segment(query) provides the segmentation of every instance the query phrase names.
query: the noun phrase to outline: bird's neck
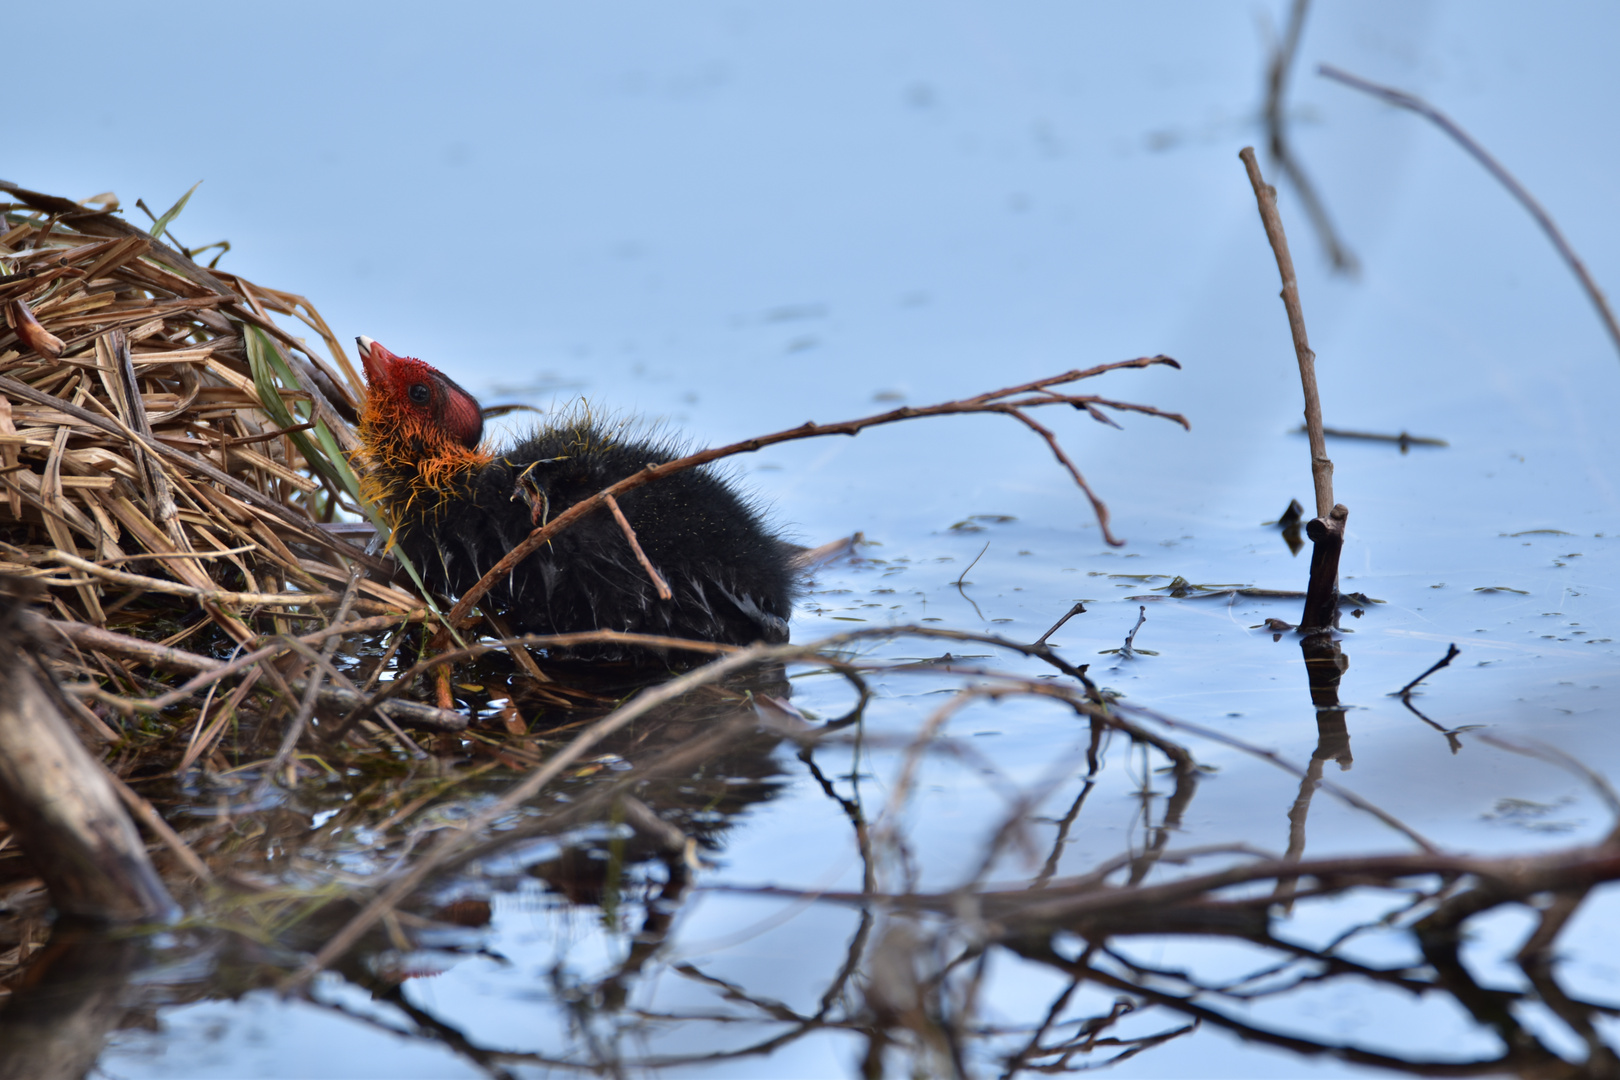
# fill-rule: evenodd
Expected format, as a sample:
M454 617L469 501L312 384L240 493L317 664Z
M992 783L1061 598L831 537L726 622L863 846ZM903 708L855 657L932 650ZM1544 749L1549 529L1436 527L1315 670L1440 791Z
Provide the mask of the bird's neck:
M361 492L366 498L387 508L396 517L408 511L430 511L462 487L468 475L492 461L492 455L467 447L438 428L369 401L361 416L360 433L365 452L366 470Z

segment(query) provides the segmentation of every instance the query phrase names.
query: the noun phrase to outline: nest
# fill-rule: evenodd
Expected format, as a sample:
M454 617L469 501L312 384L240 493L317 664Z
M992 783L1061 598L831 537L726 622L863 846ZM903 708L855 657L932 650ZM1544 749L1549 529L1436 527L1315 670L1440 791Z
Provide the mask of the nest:
M8 196L0 245L0 303L9 329L0 338L0 572L37 581L59 621L104 628L115 615L122 631L172 646L210 624L239 644L289 629L289 620L318 618L356 578L356 610L419 619L423 600L387 582L393 568L361 547L372 533L348 460L360 445L352 425L364 388L333 333L308 300L193 261L194 252L163 242L173 210L144 232L119 217L112 197L80 204L0 182ZM274 315L297 319L330 351L330 360L276 323ZM190 613L197 604L205 614L174 633L176 606Z

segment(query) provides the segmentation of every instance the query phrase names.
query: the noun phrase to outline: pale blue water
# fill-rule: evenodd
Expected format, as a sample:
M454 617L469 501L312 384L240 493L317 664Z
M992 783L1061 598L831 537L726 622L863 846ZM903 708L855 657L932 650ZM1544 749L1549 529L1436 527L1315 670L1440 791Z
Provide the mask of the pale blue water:
M1054 637L1128 700L1225 730L1303 764L1317 740L1296 647L1250 627L1299 614L1296 602L1137 600L1157 585L1113 573L1302 589L1307 565L1260 524L1311 494L1298 385L1275 273L1236 150L1257 141L1265 23L1280 24L1286 4L625 4L440 6L74 7L71 36L45 9L13 14L10 76L27 114L0 171L19 184L81 198L109 188L160 210L202 177L205 181L174 229L189 245L230 238L225 264L257 282L309 295L344 340L360 332L441 366L488 400L591 400L672 423L703 443L948 399L1077 367L1165 351L1185 368L1109 376L1096 392L1185 413L1191 432L1139 415L1108 431L1077 414L1048 416L1130 544L1106 549L1080 498L1037 439L1002 418L950 418L772 449L740 462L749 482L804 543L864 531L873 561L827 568L794 624L794 639L919 619L1031 640L1080 598L1090 609ZM1461 754L1388 696L1457 643L1464 651L1415 701L1437 723L1548 743L1620 778L1620 745L1610 735L1620 611L1620 434L1610 420L1620 360L1570 275L1524 213L1457 148L1426 124L1312 75L1323 60L1425 95L1470 129L1544 202L1602 284L1620 288L1615 8L1599 4L1321 3L1312 14L1292 81L1296 147L1363 268L1357 280L1331 276L1292 192L1279 180L1330 425L1446 438L1447 450L1333 442L1337 498L1351 508L1345 585L1387 602L1345 622L1353 769L1327 774L1455 850L1507 853L1598 838L1612 823L1588 787L1562 770L1465 738ZM479 1075L429 1040L388 1033L315 1006L252 998L167 1009L157 1032L124 1032L101 1060L108 1076ZM489 952L407 985L408 998L487 1048L589 1061L549 972L583 983L623 959L625 937L534 889L497 895ZM682 974L683 962L801 1011L812 1010L857 923L852 911L710 892L684 906L669 945L631 990L636 1008L707 1014L723 1007L717 989ZM786 753L784 794L749 810L699 883L858 888L848 821ZM1412 1054L1490 1055L1494 1043L1453 1007L1335 987L1254 1007L1282 1028ZM1209 765L1176 846L1242 841L1280 851L1298 780L1227 747L1187 740ZM938 762L927 769L909 831L925 888L957 884L1005 803L973 770ZM951 726L1014 784L1037 783L1080 736L1055 708L1013 703L972 707ZM1243 1044L1208 1027L1115 1067L1118 1076L1362 1076L1360 1069ZM1064 854L1076 873L1142 835L1134 772L1119 745ZM632 1062L757 1042L774 1029L759 1019L642 1024L595 1036ZM850 1032L822 1031L775 1052L668 1075L819 1076L853 1073L863 1045ZM1570 986L1611 1001L1620 967L1613 891L1597 895L1565 936ZM1061 981L1002 953L988 971L985 1012L1010 1026L1038 1021ZM1308 854L1403 849L1400 837L1318 791L1310 813ZM939 703L937 678L883 677L868 731L902 738ZM1235 946L1137 938L1127 951L1213 972L1242 969ZM1480 927L1475 974L1489 982L1528 927L1509 914ZM1287 934L1310 937L1367 914L1359 898L1299 913ZM823 716L847 706L842 686L802 679L794 703ZM899 759L882 747L862 763L874 816ZM1060 817L1079 787L1077 763L1041 809ZM1136 661L1108 656L1147 605ZM1086 989L1070 1011L1105 1012L1112 994ZM974 514L1013 517L968 533L950 527ZM1405 946L1392 935L1363 947L1386 962ZM818 756L827 775L850 771L845 750ZM877 655L923 656L930 646L899 641ZM1175 1026L1157 1011L1132 1022L1144 1032ZM968 587L950 586L988 541Z

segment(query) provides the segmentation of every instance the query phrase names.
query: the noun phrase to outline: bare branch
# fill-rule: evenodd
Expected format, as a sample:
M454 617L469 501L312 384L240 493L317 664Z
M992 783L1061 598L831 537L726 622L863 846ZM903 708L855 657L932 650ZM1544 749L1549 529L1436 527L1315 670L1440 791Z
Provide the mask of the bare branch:
M626 537L638 562L647 573L661 601L673 600L673 593L665 580L653 565L642 548L635 532L620 507L617 501L611 494L603 498L607 506Z
M1179 368L1177 361L1163 355L1134 359L1056 375L972 397L921 408L906 407L860 419L830 424L807 423L798 427L699 452L662 464L649 466L579 502L534 531L501 559L458 599L447 620L447 626L461 626L470 611L499 580L544 543L613 497L671 474L731 456L794 440L831 435L855 435L867 428L931 416L1002 412L1011 413L1030 425L1029 419L1019 416L1017 409L1064 404L1080 408L1089 405L1119 406L1102 398L1057 394L1015 403L1004 400L1012 396L1045 390L1115 370L1166 365ZM1133 409L1189 426L1183 416L1137 405ZM442 649L449 638L443 631L434 638L434 649ZM1100 506L1070 464L1069 469L1096 506ZM1106 533L1106 520L1100 521Z
M1582 285L1616 347L1620 350L1620 326L1605 297L1579 257L1545 209L1495 158L1444 113L1418 96L1362 78L1331 65L1324 64L1317 67L1320 75L1379 98L1387 103L1416 113L1431 121L1455 141L1505 187L1509 192L1532 216Z

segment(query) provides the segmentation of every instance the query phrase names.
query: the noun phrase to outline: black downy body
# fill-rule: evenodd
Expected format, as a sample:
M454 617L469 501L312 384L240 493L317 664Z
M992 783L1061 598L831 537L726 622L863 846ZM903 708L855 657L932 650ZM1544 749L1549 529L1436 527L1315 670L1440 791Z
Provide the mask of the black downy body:
M489 601L516 632L548 634L606 629L740 644L785 642L796 584L790 559L797 549L769 530L757 509L711 469L699 467L668 475L617 497L645 555L670 586L674 598L662 601L623 531L605 506L591 512L535 551L489 592ZM462 593L537 527L587 497L647 466L681 456L669 443L623 438L582 417L542 428L479 468L460 473L438 500L417 498L396 514L396 541L437 590L453 595Z

